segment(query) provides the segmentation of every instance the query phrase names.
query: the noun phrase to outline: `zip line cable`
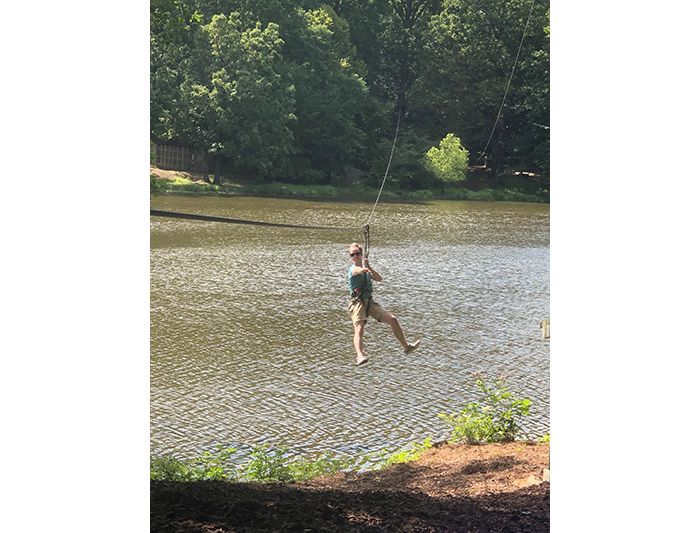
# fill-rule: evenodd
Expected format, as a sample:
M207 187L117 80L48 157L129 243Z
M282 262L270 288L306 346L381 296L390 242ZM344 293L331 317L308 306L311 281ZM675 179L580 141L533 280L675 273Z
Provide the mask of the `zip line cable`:
M477 160L482 159L491 141L502 112L510 85L512 81L529 23L534 6L536 0L532 0L530 8L511 72L506 87L502 101L495 121L486 144ZM369 252L369 225L377 205L385 184L393 157L399 130L401 114L401 109L399 109L396 128L390 155L384 177L378 194L372 209L366 223L363 227L363 232L365 239L365 251L364 256L368 258Z
M495 121L487 142L485 147L481 152L477 160L482 159L491 141L502 112L510 85L512 80L521 50L535 3L535 0L533 0L529 12L520 42L512 69L506 87L502 101Z
M399 108L398 112L396 129L390 154L388 162L382 183L376 199L370 214L365 225L362 227L365 245L363 251L363 256L367 258L369 257L370 237L370 229L369 225L382 192L387 178L394 153L400 125L401 109Z
M401 109L399 109L395 134L388 162L383 180L380 189L373 207L365 226L368 226L370 222L380 197L386 181L388 175L396 144L399 129L401 114Z

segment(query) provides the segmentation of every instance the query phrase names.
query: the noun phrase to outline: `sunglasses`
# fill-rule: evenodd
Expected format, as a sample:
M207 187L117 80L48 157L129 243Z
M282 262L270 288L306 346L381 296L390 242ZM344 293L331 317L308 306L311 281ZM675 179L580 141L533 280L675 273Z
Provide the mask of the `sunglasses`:
M362 254L362 252L357 251L359 252L354 252L349 254L350 256L351 257L358 256Z

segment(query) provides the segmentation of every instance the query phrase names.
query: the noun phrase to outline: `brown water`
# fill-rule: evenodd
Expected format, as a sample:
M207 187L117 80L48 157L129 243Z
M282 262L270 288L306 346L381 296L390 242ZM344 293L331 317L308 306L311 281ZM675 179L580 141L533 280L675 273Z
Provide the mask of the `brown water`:
M347 300L347 244L363 240L361 230L373 205L256 198L155 197L151 207L158 209L296 224L341 226L348 230L319 230L276 228L151 217L151 452L189 457L223 444L242 449L265 441L305 455L327 450L357 454L403 445L430 436L436 441L447 437L450 429L436 416L439 412L456 410L475 397L473 372L495 377L504 373L513 392L534 402L524 427L532 437L545 434L549 427L549 344L540 337L539 321L549 317L549 206L536 203L432 202L421 204L379 204L371 221L370 262L385 278L375 285L375 299L398 317L409 339L423 338L420 350L406 357L386 326L371 321L366 328L365 347L371 362L355 367L351 325L345 311Z

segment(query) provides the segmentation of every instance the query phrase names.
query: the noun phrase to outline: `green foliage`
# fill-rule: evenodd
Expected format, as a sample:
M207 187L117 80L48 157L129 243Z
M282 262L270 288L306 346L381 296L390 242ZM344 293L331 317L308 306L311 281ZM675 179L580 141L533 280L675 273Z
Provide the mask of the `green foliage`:
M531 4L529 0L403 0L323 2L304 0L151 0L151 136L154 141L167 141L205 152L222 171L258 178L260 182L278 181L338 185L351 182L357 171L367 175L367 186L383 176L398 110L403 122L387 188L414 190L435 187L435 181L423 165L424 148L420 139L437 139L447 131L454 132L468 151L482 150L494 124ZM494 177L507 167L547 174L549 162L549 12L547 3L535 4L510 90L487 153Z
M192 463L197 472L201 473L200 479L209 480L234 480L237 476L237 470L235 466L232 462L232 457L236 452L235 448L229 447L217 446L216 451L212 452L205 451L201 456L192 461Z
M169 456L151 458L150 475L152 480L177 481L182 482L206 480L272 482L288 482L305 480L342 471L357 470L377 470L392 465L416 460L433 444L429 436L421 443L414 443L406 449L391 453L383 450L354 457L342 457L327 451L312 459L290 456L285 448L279 448L266 444L258 445L251 450L242 463L236 464L233 459L236 449L228 447L218 446L214 452L204 452L200 456L190 460L182 460Z
M399 451L392 454L387 457L382 466L387 466L405 463L417 460L426 450L432 447L432 441L431 437L427 437L422 443L413 443L408 449Z
M352 469L356 465L357 461L341 458L329 452L325 452L315 459L291 458L285 449L264 444L254 448L250 454L250 458L241 468L242 478L249 481L270 482L285 482L305 480L324 475L329 475L344 470Z
M246 27L241 21L238 13L234 12L227 16L216 14L204 29L208 38L211 52L211 78L207 84L215 119L213 123L214 137L220 145L220 152L231 160L236 167L266 176L274 174L277 161L282 160L291 150L293 137L289 125L293 119L294 87L286 75L280 52L283 44L277 24L269 23L264 27L258 22L252 27Z
M273 197L315 199L346 201L375 201L377 193L376 186L355 185L351 187L345 186L281 183L275 182L242 184L226 183L219 185L194 182L181 177L170 179L163 179L151 177L151 193L168 193L185 194L190 193L202 195L249 195ZM396 177L397 183L404 183L403 188L396 190L385 189L382 196L384 201L423 201L435 199L493 201L546 202L549 195L544 193L530 194L518 190L506 189L485 189L474 191L464 188L446 188L441 191L426 189L410 190L414 183L421 183L426 178L419 175Z
M243 465L242 469L246 479L251 480L265 482L287 482L294 479L289 463L285 456L287 450L275 448L268 445L264 444L255 447L250 454L250 458L247 463Z
M550 434L548 433L539 438L539 442L549 444L550 442Z
M163 192L167 189L167 184L166 180L160 179L153 175L150 175L150 193L151 195Z
M295 460L290 463L290 472L294 480L298 481L315 478L320 476L333 474L337 472L351 468L352 464L350 461L341 459L335 456L330 452L325 452L316 459L307 461L300 459Z
M366 147L366 134L360 126L367 109L367 89L363 76L367 70L351 43L348 24L327 6L322 7L304 12L303 25L290 40L289 47L294 56L289 66L294 85L299 88L295 95L295 115L298 119L292 126L297 148L290 164L288 175L296 181L323 183L342 176L345 167L357 165Z
M424 156L430 145L429 139L414 128L407 126L399 134L387 182L393 189L403 191L427 188L432 185L434 180L424 165ZM387 167L388 159L392 145L393 137L383 140L374 152L374 157L367 180L367 184L376 190L380 185Z
M476 384L481 393L480 402L469 402L461 411L454 413L439 413L439 417L452 427L451 442L464 442L469 444L514 441L521 429L518 423L519 417L528 416L531 403L530 399L516 399L507 388L503 379L498 379L492 384L487 384L482 377L477 376Z
M163 456L151 458L150 465L150 479L154 480L171 481L192 481L197 479L198 475L194 468L186 462L170 456Z
M464 180L466 176L469 158L469 152L461 144L461 140L452 133L448 133L440 142L439 147L431 147L425 155L425 164L427 169L437 178L442 182L460 182Z
M528 0L443 0L440 12L431 18L425 46L422 50L420 75L416 81L414 92L414 102L421 121L436 136L439 128L457 132L472 152L483 149L495 125L487 152L488 160L497 175L507 166L524 166L541 171L548 171L549 121L549 15L547 3L535 3L516 65L515 60L532 3ZM514 63L516 68L499 121L496 120Z
M190 461L180 460L171 456L155 457L151 459L150 468L150 478L154 480L177 481L218 480L237 480L236 468L231 459L236 450L229 447L218 446L215 452L205 452L199 457Z

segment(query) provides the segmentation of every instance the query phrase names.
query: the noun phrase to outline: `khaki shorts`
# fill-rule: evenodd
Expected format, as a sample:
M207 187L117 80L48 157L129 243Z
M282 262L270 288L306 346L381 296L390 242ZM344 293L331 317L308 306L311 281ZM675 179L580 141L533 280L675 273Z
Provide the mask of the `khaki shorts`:
M366 321L367 317L365 310L367 309L360 300L351 300L347 307L347 311L354 325L357 321ZM381 306L372 299L370 303L369 312L369 316L379 321L386 312ZM364 303L368 302L365 298Z

